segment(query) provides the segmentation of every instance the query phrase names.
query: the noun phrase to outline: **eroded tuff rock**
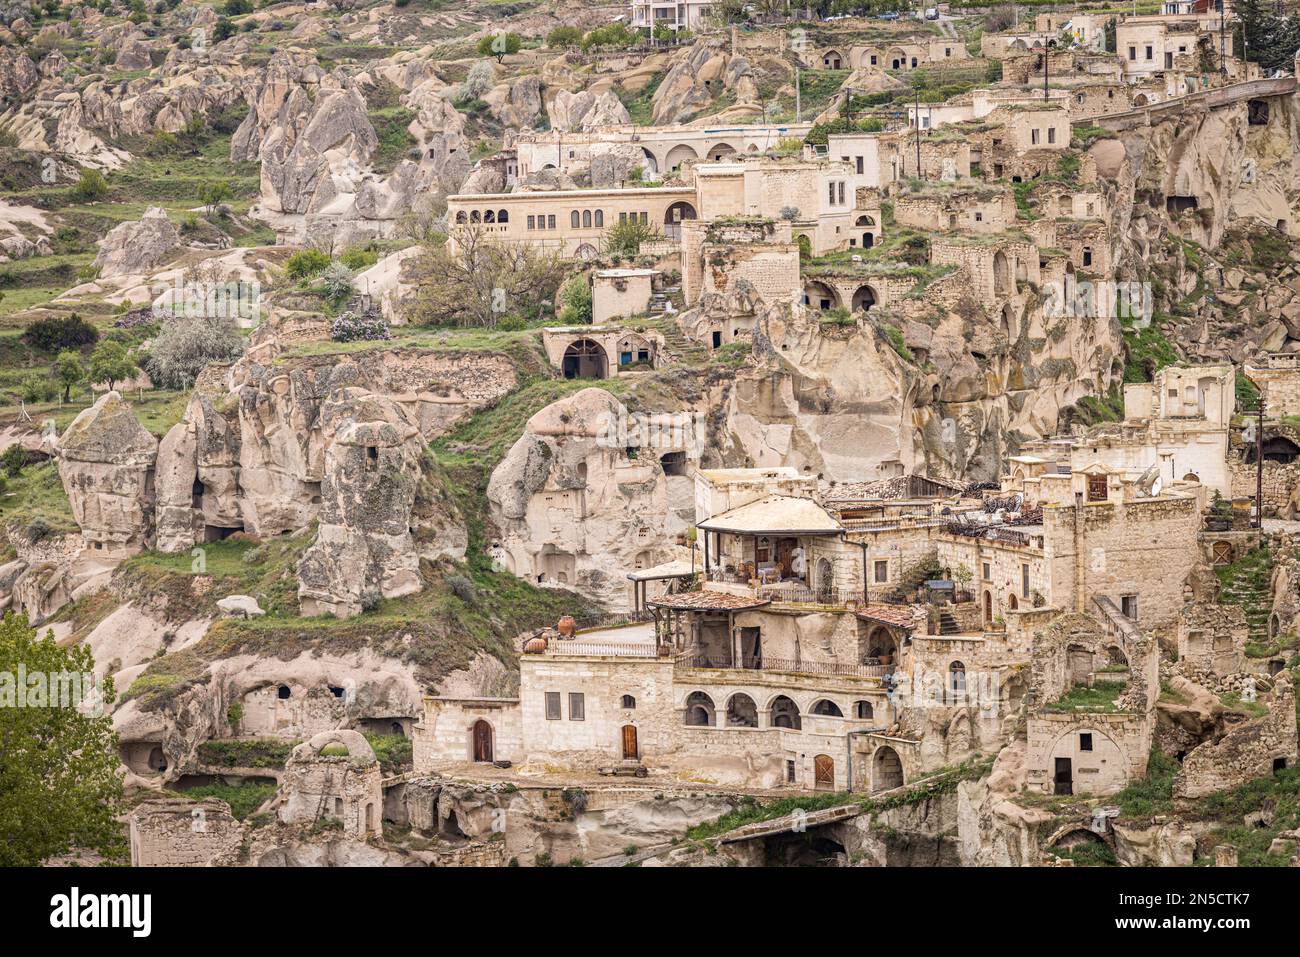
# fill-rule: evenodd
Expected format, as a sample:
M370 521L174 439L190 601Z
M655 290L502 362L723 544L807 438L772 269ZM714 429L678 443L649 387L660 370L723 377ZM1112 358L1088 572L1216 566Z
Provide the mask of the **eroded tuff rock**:
M715 97L725 92L733 93L738 103L748 103L757 99L757 89L749 61L743 57L729 55L727 44L721 41L698 41L686 49L684 56L668 71L653 97L654 110L653 122L657 125L681 122L711 105Z
M548 406L530 418L523 433L493 472L487 490L491 518L501 534L496 558L513 572L531 580L574 588L621 608L629 598L621 570L632 567L639 556L645 568L677 557L672 548L664 546L694 518L692 484L682 476L666 476L656 456L645 452L631 459L617 440L617 425L628 413L621 403L604 389L588 388Z
M398 403L355 387L333 392L321 409L321 431L325 448L319 532L297 567L302 613L309 615L329 612L343 618L356 614L380 598L398 597L420 591L419 552L414 538L417 498L430 499L425 476L430 467L416 423ZM448 554L464 555L464 536L457 541L444 539L442 546Z
M150 207L139 221L119 224L104 237L94 263L103 278L142 274L169 260L182 244L179 232L171 223L165 210L159 207Z
M326 74L302 51L282 51L273 57L256 88L244 91L252 109L232 140L232 159L262 161L261 202L258 213L278 230L303 239L322 230L335 231L338 243L390 235L398 219L413 209L420 195L456 191L470 171L468 144L464 135L464 119L442 93L446 86L423 65L386 65L371 76L354 78L341 71ZM371 168L379 142L369 118L365 91L380 79L403 89L402 102L416 114L407 129L413 146L386 175Z
M206 538L206 529L237 529L245 527L240 504L240 419L222 387L226 368L210 367L198 380L182 420L170 429L159 445L156 478L157 512L157 549L167 552L184 551Z
M58 441L59 474L76 520L89 547L110 556L126 556L153 545L154 471L159 442L141 426L129 407L116 391L110 391L75 418Z
M881 318L833 328L782 303L760 311L752 340L756 366L738 373L726 414L723 450L728 464L790 465L830 480L851 480L874 474L883 464L901 462L905 470L969 480L997 480L1006 455L1014 454L1016 437L1052 434L1061 409L1113 380L1120 343L1117 323L1085 320L1079 335L1054 338L1041 329L1041 318L1021 301L1007 306L1017 314L1007 335L982 308L964 296L961 270L933 283L926 299L904 302L902 315L872 311ZM883 323L901 325L907 347L927 356L925 365L893 348Z
M629 124L631 120L629 113L620 100L611 92L594 93L590 91L574 93L564 90L558 90L547 106L552 129L580 131L590 131L609 126Z

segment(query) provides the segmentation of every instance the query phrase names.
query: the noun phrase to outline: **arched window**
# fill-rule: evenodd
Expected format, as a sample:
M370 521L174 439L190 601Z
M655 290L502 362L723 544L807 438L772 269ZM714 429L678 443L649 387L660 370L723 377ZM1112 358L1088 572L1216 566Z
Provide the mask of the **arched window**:
M465 211L461 210L456 212L455 219L456 224L464 224L467 220Z
M812 710L813 714L825 716L843 717L843 714L838 705L828 699L821 699L814 703Z
M509 222L509 214L507 210L503 209L498 211L497 216L497 222L500 224L504 224Z
M477 210L472 210L469 215L469 219L470 223L479 223L481 220L481 213Z
M580 224L580 212L574 209L571 213L571 228L579 228Z
M494 223L496 219L496 215L494 210L488 209L483 215L483 221L486 223Z
M592 225L592 215L590 210L584 210L582 213L582 224L584 228L590 228Z
M712 699L703 692L696 691L690 694L686 700L685 707L685 724L689 726L714 726L714 705Z
M949 689L956 696L964 695L966 688L966 675L964 665L961 661L955 661L950 664L949 671Z
M861 700L854 703L854 715L856 719L863 720L871 720L874 716L874 710L871 702L865 700Z
M594 225L597 227L603 227L603 210L598 209L594 213Z
M634 696L625 694L621 698L621 708L626 709L636 709L636 700Z

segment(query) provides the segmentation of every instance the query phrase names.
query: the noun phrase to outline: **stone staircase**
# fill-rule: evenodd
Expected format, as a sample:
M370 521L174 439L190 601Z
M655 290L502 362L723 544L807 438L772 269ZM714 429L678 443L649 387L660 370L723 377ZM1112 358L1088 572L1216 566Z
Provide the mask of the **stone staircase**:
M961 630L957 621L950 611L945 610L941 608L939 615L939 634L943 636L960 634Z
M1266 567L1262 573L1258 562L1247 560L1229 568L1224 576L1219 600L1221 604L1233 604L1242 607L1248 627L1249 640L1253 642L1268 642L1268 620L1272 610L1272 597L1268 584L1270 576Z

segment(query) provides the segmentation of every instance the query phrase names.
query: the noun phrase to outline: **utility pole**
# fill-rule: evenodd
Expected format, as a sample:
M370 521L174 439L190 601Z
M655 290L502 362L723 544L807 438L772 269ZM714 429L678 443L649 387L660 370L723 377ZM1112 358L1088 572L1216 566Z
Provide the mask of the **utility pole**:
M801 97L800 74L800 66L796 63L795 72L796 102L796 122L801 124Z
M1044 101L1047 102L1049 98L1049 81L1048 81L1050 66L1050 48L1044 47Z
M1256 503L1255 528L1262 528L1262 496L1263 462L1262 454L1263 450L1263 427L1265 407L1264 394L1261 392L1258 399L1258 415L1256 441Z
M1220 50L1221 74L1226 78L1227 73L1226 64L1226 57L1225 10L1226 4L1224 0L1220 0L1219 4L1220 20Z
M915 104L916 146L916 173L918 180L922 180L920 134L919 95L919 87L914 82Z

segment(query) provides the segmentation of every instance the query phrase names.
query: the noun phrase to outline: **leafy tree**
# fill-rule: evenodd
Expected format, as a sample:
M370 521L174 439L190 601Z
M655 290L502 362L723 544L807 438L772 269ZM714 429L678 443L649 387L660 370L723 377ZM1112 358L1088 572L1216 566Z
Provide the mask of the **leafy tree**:
M220 42L232 36L235 31L235 27L227 17L221 17L214 26L213 33L214 42Z
M24 707L16 707L17 687L0 677L0 835L0 867L33 866L75 849L94 851L111 860L121 860L126 852L122 829L116 820L122 792L116 741L110 716L99 708L80 709L60 695L46 693L44 706L33 706L31 676L46 676L47 692L56 690L48 684L49 677L93 674L95 664L89 647L83 644L60 648L49 633L40 639L24 617L8 613L0 624L0 676L17 676L21 664L28 678ZM115 696L111 678L105 678L102 689L103 704L110 704Z
M506 55L517 53L521 49L522 41L518 34L507 32L499 32L481 38L477 47L477 51L480 56L493 56L501 63Z
M104 198L110 191L105 177L97 170L91 169L86 169L81 172L78 182L72 187L71 196L76 202L91 202Z
M215 211L216 207L230 198L233 193L230 183L224 180L203 182L200 187L198 193L199 198L206 208L209 216Z
M581 42L581 48L586 51L594 47L618 48L632 46L638 40L638 33L620 21L604 27L593 29L586 34Z
M111 392L117 383L130 378L140 370L130 355L125 345L120 342L112 340L104 340L97 345L90 358L87 375L91 382L106 382Z
M606 229L604 239L605 252L612 257L630 257L639 254L642 244L657 241L663 238L657 228L648 223L642 223L636 219L630 217L611 225Z
M353 282L354 274L347 266L340 262L332 262L323 274L323 280L326 298L336 305L345 301L354 295L355 291Z
M591 324L593 317L593 300L591 287L585 274L577 274L561 289L557 299L560 307L558 319L567 325Z
M551 48L573 47L579 44L582 38L582 32L579 28L572 26L558 26L549 33L546 39L546 45Z
M224 316L201 316L178 316L164 322L161 330L151 345L145 365L152 381L163 388L182 390L190 388L199 374L210 362L223 362L236 358L243 350L243 339L232 320Z
M480 228L468 227L457 230L458 253L454 254L444 245L430 245L411 260L416 288L406 304L411 321L428 325L452 325L496 328L509 316L536 316L544 302L552 301L569 268L557 254L525 244L509 244L496 242Z
M41 319L30 324L24 331L22 338L32 348L47 352L55 352L79 347L95 343L99 337L98 330L92 325L82 320L78 314L73 313L66 317Z
M53 372L63 386L63 402L69 402L72 388L84 380L86 372L78 352L71 350L65 350L60 352L54 364Z
M224 7L224 12L227 17L231 17L238 16L252 12L253 5L250 0L226 0Z
M477 61L469 70L466 78L457 91L457 99L461 102L471 101L481 97L490 90L495 81L495 74L491 63L484 61Z
M1263 69L1279 69L1289 71L1293 68L1294 57L1300 46L1300 16L1293 14L1284 16L1277 12L1272 4L1265 5L1261 0L1240 0L1232 6L1238 22L1234 28L1233 49L1240 51L1244 47L1246 60L1258 63ZM1216 56L1219 48L1216 40L1213 48Z

